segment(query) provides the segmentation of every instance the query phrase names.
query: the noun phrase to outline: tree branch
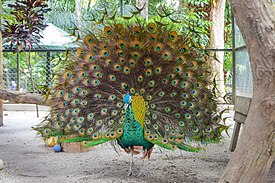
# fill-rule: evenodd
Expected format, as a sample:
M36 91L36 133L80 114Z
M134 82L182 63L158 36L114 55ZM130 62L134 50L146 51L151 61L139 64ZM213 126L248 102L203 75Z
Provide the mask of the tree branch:
M45 105L49 105L48 101L46 104L46 97L43 95L38 94L34 93L28 93L18 92L12 91L14 92L4 90L0 90L0 99L7 100L8 100L15 103L25 103L34 104Z

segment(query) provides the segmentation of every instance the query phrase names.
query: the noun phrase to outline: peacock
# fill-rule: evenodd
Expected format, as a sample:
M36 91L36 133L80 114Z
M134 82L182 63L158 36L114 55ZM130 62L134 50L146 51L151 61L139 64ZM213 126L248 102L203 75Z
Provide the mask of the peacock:
M220 141L222 132L226 129L225 125L220 123L222 114L218 111L216 96L212 89L213 79L207 60L208 55L200 45L195 42L191 34L185 34L185 30L175 26L172 21L163 22L159 19L153 19L149 21L145 21L135 15L124 20L111 20L103 21L101 32L90 32L85 36L75 54L69 57L65 64L64 69L60 69L55 75L48 99L51 103L51 111L44 121L35 128L43 137L57 136L59 142L80 142L83 147L95 146L110 141L116 141L119 146L132 156L128 175L132 175L133 163L133 154L137 153L136 147L142 146L143 152L143 159L149 159L155 145L170 150L180 149L185 151L196 152L204 149L197 145ZM144 174L144 161L138 174Z

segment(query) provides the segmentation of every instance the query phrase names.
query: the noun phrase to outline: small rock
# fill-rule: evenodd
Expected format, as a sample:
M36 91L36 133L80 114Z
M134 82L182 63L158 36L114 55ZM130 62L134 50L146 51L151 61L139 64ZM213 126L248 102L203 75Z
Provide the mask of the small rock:
M0 158L0 169L1 171L4 167L4 164L2 160Z

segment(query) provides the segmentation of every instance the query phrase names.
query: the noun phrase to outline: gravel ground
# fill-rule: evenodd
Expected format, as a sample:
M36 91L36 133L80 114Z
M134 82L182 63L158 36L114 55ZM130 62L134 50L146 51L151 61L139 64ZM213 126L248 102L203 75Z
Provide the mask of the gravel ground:
M36 117L36 112L17 112L5 111L4 126L0 128L0 158L4 163L4 168L0 173L0 183L58 183L62 182L71 183L83 183L88 182L103 183L123 183L130 182L143 183L148 182L165 183L169 182L174 183L213 183L217 182L230 158L229 143L230 139L227 135L220 144L214 144L208 145L205 152L195 153L186 152L177 150L172 152L156 147L153 152L150 161L146 161L146 175L141 177L134 177L136 176L127 177L130 156L119 149L117 153L110 144L98 145L93 151L82 153L54 153L52 147L46 147L42 139L36 136L36 132L31 129L32 125L38 124L40 119ZM135 156L134 160L135 164L134 172L138 172L138 168L141 163L141 156ZM233 124L232 118L226 121L229 124ZM47 113L40 113L41 117ZM232 125L229 132L232 133ZM232 116L232 114L227 115Z

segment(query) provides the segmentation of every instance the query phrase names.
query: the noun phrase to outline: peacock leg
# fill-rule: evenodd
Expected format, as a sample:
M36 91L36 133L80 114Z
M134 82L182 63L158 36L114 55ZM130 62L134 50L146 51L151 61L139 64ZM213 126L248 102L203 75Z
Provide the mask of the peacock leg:
M132 174L133 164L133 160L134 148L132 147L130 147L131 156L130 163L130 167L128 173L127 177L128 176L131 176Z
M145 158L147 150L144 148L143 150L143 154L142 163L140 167L140 169L137 175L138 176L145 175L145 173L144 168L145 170L144 166L145 162Z

